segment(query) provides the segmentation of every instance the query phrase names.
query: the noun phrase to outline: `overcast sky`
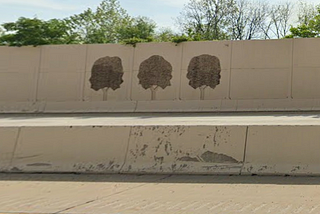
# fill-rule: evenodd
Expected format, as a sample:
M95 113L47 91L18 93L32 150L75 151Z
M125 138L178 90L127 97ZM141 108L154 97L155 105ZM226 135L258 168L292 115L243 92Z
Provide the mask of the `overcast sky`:
M64 18L74 14L79 13L89 7L94 8L102 1L100 0L0 0L0 23L15 21L21 16L28 17L37 17L41 19ZM120 0L120 3L123 8L127 10L130 15L135 16L140 15L150 17L161 27L172 27L174 23L173 18L177 17L182 9L184 4L190 0ZM316 4L320 4L320 0L304 0ZM279 0L267 0L271 3L279 2Z

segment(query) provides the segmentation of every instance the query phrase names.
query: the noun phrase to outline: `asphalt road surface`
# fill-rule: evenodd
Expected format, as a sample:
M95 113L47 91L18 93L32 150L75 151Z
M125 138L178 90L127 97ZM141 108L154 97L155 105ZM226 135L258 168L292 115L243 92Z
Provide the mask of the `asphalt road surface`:
M0 174L0 213L49 214L58 213L71 214L176 214L180 213L189 214L211 214L254 213L291 214L296 213L307 214L312 213L316 214L320 213L320 178L310 177L251 177L237 176L233 177L215 176L192 176L184 175L178 176L156 175L53 175Z

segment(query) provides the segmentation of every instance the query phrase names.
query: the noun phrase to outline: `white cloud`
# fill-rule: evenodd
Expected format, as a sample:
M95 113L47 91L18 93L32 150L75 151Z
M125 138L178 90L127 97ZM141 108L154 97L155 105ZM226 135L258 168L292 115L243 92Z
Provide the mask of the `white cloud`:
M75 6L59 3L57 3L50 0L0 0L0 4L8 5L23 6L30 6L39 8L43 8L55 10L66 11L74 10L79 9Z

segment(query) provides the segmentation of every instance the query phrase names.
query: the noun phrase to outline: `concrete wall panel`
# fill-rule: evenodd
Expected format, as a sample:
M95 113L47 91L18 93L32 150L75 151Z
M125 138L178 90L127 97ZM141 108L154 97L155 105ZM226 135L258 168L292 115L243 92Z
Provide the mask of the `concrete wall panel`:
M244 155L244 151L246 131L246 127L233 127L195 126L143 126L139 127L134 127L131 132L127 160L122 172L127 173L168 173L213 174L239 174L241 168Z
M59 102L66 101L82 101L82 86L84 75L84 73L77 72L71 73L40 73L39 78L39 82L37 100L40 101L55 101Z
M180 82L181 66L181 57L182 46L176 46L172 43L153 43L147 44L137 44L135 50L133 72L132 78L131 99L134 100L147 101L152 100L151 93L151 89L144 89L139 82L138 76L141 63L148 59L152 56L160 56L164 58L170 64L172 68L172 79L170 79L170 84L163 90L160 86L156 91L156 95L155 100L175 100L179 99Z
M34 74L24 73L19 73L13 72L11 73L0 73L0 101L5 102L10 102L8 101L17 102L30 102L34 101L34 95L35 91L34 88L36 84L36 79Z
M59 102L64 101L82 101L83 86L85 69L87 45L50 45L48 46L43 46L41 52L41 64L38 84L37 101L55 101Z
M319 87L320 71L320 63L319 59L320 51L320 44L319 39L294 39L294 60L293 67L294 65L293 74L293 99L316 99L320 97Z
M231 76L231 100L244 99L287 99L290 95L289 90L291 82L291 73L290 69L232 69Z
M180 100L200 100L200 88L195 89L189 85L190 80L187 78L188 68L191 60L195 57L200 56L204 54L214 56L218 58L220 62L221 74L220 83L213 89L209 87L206 88L204 94L204 100L209 100L224 99L228 98L229 94L230 65L231 55L231 41L216 41L212 42L191 42L183 43L183 53L182 66L181 81L181 85Z
M131 46L118 45L114 44L108 44L100 45L88 45L86 67L86 73L84 85L84 101L126 101L130 100L131 81L132 77L132 71L134 48ZM91 76L91 71L94 64L98 59L104 57L108 57L118 57L121 59L124 73L122 78L123 82L118 89L115 90L109 89L106 96L103 96L103 90L96 91L91 88L91 84L89 80Z
M84 73L85 69L86 57L86 51L87 45L50 45L46 46L42 46L41 55L41 64L40 73L72 73L77 72Z
M17 48L15 47L0 47L0 92L0 102L31 102L35 101L35 97L37 81L37 73L39 69L40 57L40 48L28 47Z
M240 41L236 41L232 42L232 63L231 67L239 69L252 68L261 68L265 69L282 68L290 68L292 63L292 44L293 40L289 39L284 40L272 40Z
M320 97L320 83L319 85L320 79L320 67L318 68L311 68L313 67L305 68L296 68L298 67L294 68L293 79L293 98L296 99L319 99Z
M12 128L0 127L0 172L8 171L13 155L16 143L18 137L19 129L17 128Z
M320 175L320 158L319 154L320 146L319 142L320 140L320 128L316 126L250 126L248 133L247 147L243 174L256 174L260 175L269 174L276 175L274 174L305 175Z
M0 73L35 73L37 72L39 68L40 58L40 47L0 47Z
M130 129L129 127L30 127L26 128L22 128L12 166L16 171L33 172L84 172L107 173L115 173L119 171L124 162Z
M320 62L319 58L320 52L320 40L317 38L312 38L304 39L306 38L302 39L294 39L294 64L293 62L294 67L299 68L306 68L304 67L311 68L309 67L316 68L320 68Z

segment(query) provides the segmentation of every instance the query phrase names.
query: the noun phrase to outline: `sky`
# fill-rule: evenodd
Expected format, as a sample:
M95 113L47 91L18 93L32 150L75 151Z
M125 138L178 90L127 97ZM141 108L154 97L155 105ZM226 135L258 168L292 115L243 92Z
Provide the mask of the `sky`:
M80 13L89 7L94 9L102 0L0 0L0 24L7 22L11 22L15 21L22 16L31 18L35 17L46 20L53 18L64 18L74 14ZM132 16L136 16L140 15L149 17L155 21L158 25L158 27L169 27L173 28L175 23L174 19L178 16L184 5L190 0L119 0L122 7ZM320 0L304 0L307 2L318 4L320 4ZM279 2L281 0L266 0L271 3Z

